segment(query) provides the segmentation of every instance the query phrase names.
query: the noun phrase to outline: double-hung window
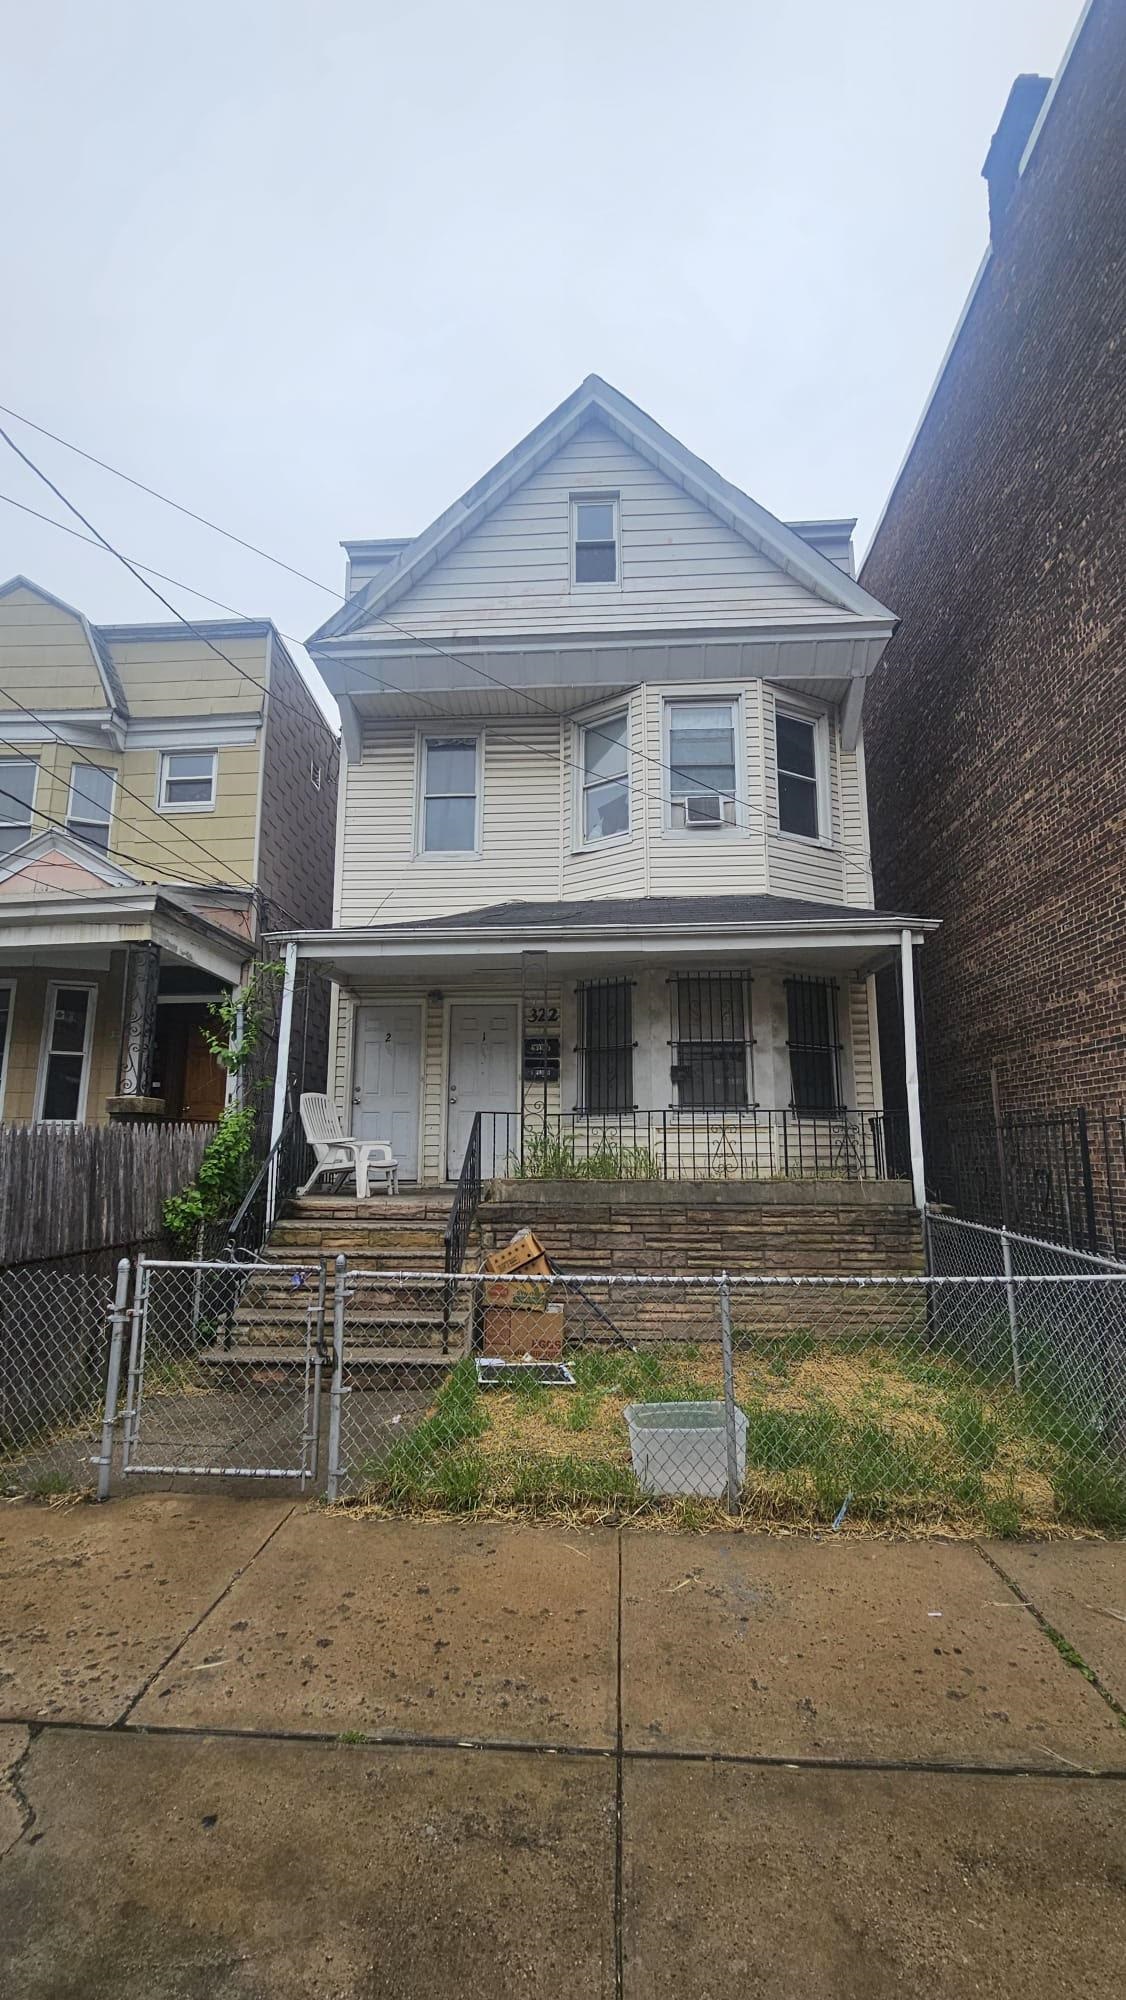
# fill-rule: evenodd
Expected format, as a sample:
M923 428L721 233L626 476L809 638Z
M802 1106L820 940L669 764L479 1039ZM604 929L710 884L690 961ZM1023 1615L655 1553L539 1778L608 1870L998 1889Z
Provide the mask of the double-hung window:
M75 762L71 767L69 796L66 822L68 831L105 854L109 848L115 772L110 768Z
M47 1120L76 1121L84 1117L96 990L92 986L52 984L48 987L40 1068L37 1117Z
M421 850L426 853L476 852L478 842L478 794L479 778L478 737L436 736L423 739L422 772Z
M775 723L779 824L780 831L814 839L821 835L818 771L817 723L813 720L777 710Z
M828 979L796 976L785 980L792 1101L794 1110L815 1113L834 1113L841 1109L840 1051L836 981Z
M32 812L38 767L35 760L23 758L0 758L0 857L11 852L30 838L32 829Z
M671 824L675 828L708 830L735 824L736 814L737 774L737 702L731 699L671 702L667 704L667 758Z
M752 1038L750 1028L749 980L742 973L698 973L673 976L670 980L672 1071L678 1108L696 1111L722 1111L747 1109L751 1101Z
M629 831L629 771L628 712L618 714L583 726L581 736L582 837L588 843Z
M207 811L214 808L216 796L217 752L213 750L164 751L161 757L158 802L160 809L168 812Z
M615 585L620 581L618 499L616 495L572 496L571 505L572 579L575 585Z
M577 1047L579 1087L583 1098L580 1108L592 1113L614 1113L634 1109L633 1074L632 982L614 979L579 983L577 991L579 1040Z

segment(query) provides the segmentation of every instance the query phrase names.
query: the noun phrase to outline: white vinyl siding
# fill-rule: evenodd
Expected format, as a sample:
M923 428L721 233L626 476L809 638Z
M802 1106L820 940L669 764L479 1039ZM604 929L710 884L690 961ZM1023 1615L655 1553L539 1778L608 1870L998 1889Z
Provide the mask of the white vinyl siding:
M398 601L392 613L397 623L422 636L566 632L584 624L601 630L839 622L841 610L808 590L607 429L595 425L581 431ZM572 586L572 496L592 497L599 490L618 497L620 587ZM387 629L375 624L373 638L387 638Z
M341 879L340 922L344 925L386 924L476 907L511 898L548 900L560 895L560 725L552 718L490 723L482 730L479 761L481 846L479 853L448 853L436 858L415 852L420 731L408 722L366 723L361 760L347 766ZM426 735L458 734L455 724L445 733L437 723Z
M710 683L636 689L627 700L631 819L628 834L586 843L581 837L583 727L601 714L621 714L620 702L581 712L577 717L489 720L479 730L480 850L427 856L417 850L421 735L448 733L406 721L366 722L361 761L348 765L343 798L340 922L348 926L440 915L504 901L706 893L775 895L870 907L873 889L866 854L862 751L843 752L835 715L824 718L825 812L832 843L778 835L773 687L751 682L740 689ZM697 702L713 696L733 700L738 726L737 824L723 829L692 832L667 826L665 702L682 698Z
M440 996L427 982L386 979L359 983L352 1000L340 1002L334 1078L336 1098L346 1130L353 1115L351 1096L351 1052L356 1010L364 1004L423 1006L423 1061L420 1169L423 1182L435 1186L445 1181L446 1112L449 1010L454 1004L499 1001L520 1005L520 975L514 970L466 972L442 978ZM632 972L633 1099L641 1110L674 1108L676 1093L671 1076L669 975L678 968L661 962ZM784 972L748 967L755 1100L763 1109L788 1109L791 1093ZM874 1105L867 983L838 972L842 1094L846 1105L864 1110ZM579 972L548 988L547 1004L560 1008L561 1081L547 1085L548 1118L570 1111L583 1100L579 1067ZM526 1085L525 1112L532 1119L544 1103L542 1084ZM707 1172L714 1152L714 1138L705 1137L698 1170ZM607 977L605 961L591 965L590 977ZM519 1086L514 1084L514 1109L519 1101ZM614 1129L617 1114L608 1114L608 1124Z

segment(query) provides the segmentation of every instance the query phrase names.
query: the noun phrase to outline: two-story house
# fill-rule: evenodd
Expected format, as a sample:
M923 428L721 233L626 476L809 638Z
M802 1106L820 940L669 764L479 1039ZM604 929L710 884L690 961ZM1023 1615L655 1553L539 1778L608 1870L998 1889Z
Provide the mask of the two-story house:
M0 1114L6 1120L100 1121L109 1115L214 1120L222 1114L228 1078L207 1044L211 1003L242 981L268 927L324 921L330 914L338 742L271 623L246 621L100 627L35 584L18 577L0 587Z
M290 966L310 957L336 980L332 1077L345 1128L392 1141L405 1178L433 1184L457 1179L478 1116L485 1173L543 1171L597 1154L625 1175L888 1174L892 1141L883 1123L873 973L892 956L908 967L926 924L873 908L862 734L863 690L894 628L895 617L853 580L850 521L781 522L711 469L607 383L593 375L415 540L348 542L348 600L308 644L342 711L343 747L333 929L289 938ZM916 1098L896 1154L923 1184Z

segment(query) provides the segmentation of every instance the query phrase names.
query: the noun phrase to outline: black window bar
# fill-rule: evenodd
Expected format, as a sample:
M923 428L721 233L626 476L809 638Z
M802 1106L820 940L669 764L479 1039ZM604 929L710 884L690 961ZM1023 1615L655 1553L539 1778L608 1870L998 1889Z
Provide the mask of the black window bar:
M576 988L578 1007L577 1077L581 1100L576 1109L597 1113L632 1111L634 1107L632 998L633 982L625 978L580 982Z
M791 1077L791 1104L796 1111L822 1114L838 1112L842 1107L837 983L831 979L795 976L785 979L788 1021L788 1043Z
M750 979L742 973L706 972L669 976L672 1062L670 1072L679 1109L697 1111L736 1111L748 1108L753 1099L753 1037L751 1033Z

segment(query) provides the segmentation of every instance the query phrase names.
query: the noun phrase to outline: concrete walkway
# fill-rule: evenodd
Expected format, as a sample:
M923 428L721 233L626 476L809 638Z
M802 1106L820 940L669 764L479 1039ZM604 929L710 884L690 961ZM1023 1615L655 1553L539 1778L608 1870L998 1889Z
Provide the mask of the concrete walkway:
M24 2000L307 2000L522 1995L668 2000L1012 1996L1117 1995L1126 1954L1126 1550L1107 1544L913 1544L358 1521L279 1501L153 1495L98 1508L9 1505L0 1512L0 1927L7 1957L3 1988Z

